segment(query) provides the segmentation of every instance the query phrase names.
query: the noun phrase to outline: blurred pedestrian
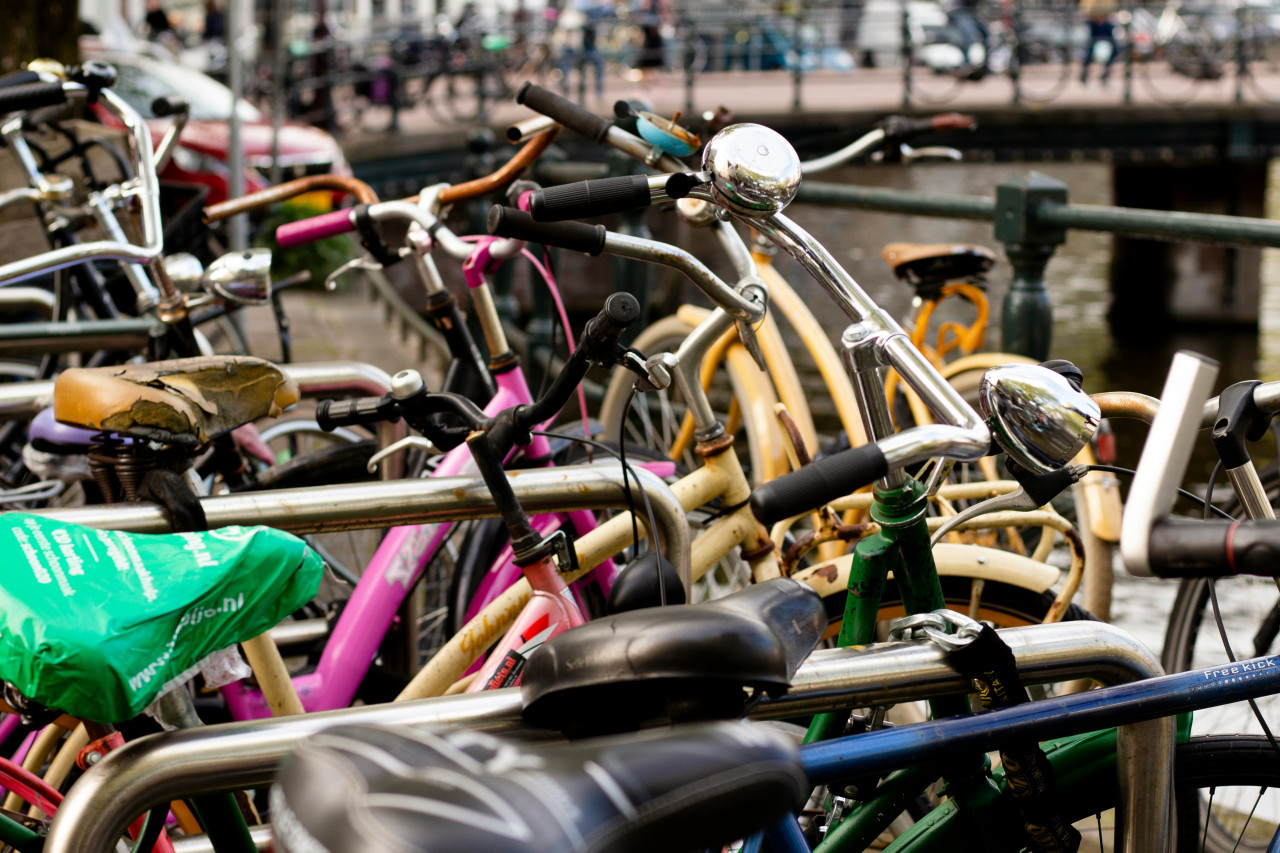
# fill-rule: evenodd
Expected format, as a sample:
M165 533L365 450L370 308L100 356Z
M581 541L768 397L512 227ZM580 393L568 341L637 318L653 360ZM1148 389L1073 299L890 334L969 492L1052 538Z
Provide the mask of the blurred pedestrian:
M1107 45L1106 55L1100 80L1105 86L1109 81L1110 70L1118 52L1118 47L1115 36L1114 14L1115 10L1114 0L1080 0L1080 12L1088 19L1089 35L1082 60L1081 83L1088 84L1089 68L1099 45Z
M979 80L986 76L989 70L988 62L990 31L978 12L981 0L952 0L946 11L949 22L960 38L960 47L970 79Z
M642 39L636 61L636 68L641 72L642 80L646 84L650 82L655 69L662 69L665 65L665 42L662 30L667 21L667 8L664 0L640 0L637 19L642 32Z
M558 16L556 31L562 39L559 64L561 72L561 88L563 93L569 95L569 72L576 65L584 91L587 65L593 66L595 78L595 93L598 98L604 98L604 79L605 63L598 46L599 25L610 15L610 8L597 0L575 0L574 4Z
M225 16L215 0L207 0L205 7L205 16L202 36L205 41L220 41L225 40L226 30Z
M166 34L173 35L174 30L167 13L162 7L159 0L147 0L147 12L144 20L148 31L148 36L152 39L157 39Z

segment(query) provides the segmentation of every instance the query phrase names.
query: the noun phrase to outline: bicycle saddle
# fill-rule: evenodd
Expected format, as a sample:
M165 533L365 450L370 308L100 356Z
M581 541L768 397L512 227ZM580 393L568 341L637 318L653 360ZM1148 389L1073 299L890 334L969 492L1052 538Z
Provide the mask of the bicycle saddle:
M270 796L275 849L281 853L327 851L467 853L548 853L716 849L803 805L810 789L792 742L768 728L735 723L693 725L655 736L638 735L554 745L519 743L468 730L436 731L403 727L339 726L305 739L282 766Z
M0 521L0 560L7 569L0 591L0 677L36 703L96 722L111 723L133 719L165 689L190 677L199 663L213 653L263 633L315 596L323 569L322 559L296 536L262 527L232 527L201 533L146 535L93 529L30 514L8 513Z
M633 730L646 721L733 718L743 715L751 699L745 688L777 696L785 692L794 673L822 636L828 622L822 600L812 588L789 579L775 579L705 604L649 608L606 617L572 629L546 643L529 660L522 678L525 720L531 724L577 735Z
M53 405L55 419L64 424L192 447L258 418L279 413L299 400L298 386L276 366L264 360L247 356L208 356L110 367L69 369L60 374L55 383Z
M939 286L948 281L973 278L982 275L994 265L996 257L994 252L982 246L956 243L936 244L918 244L897 242L886 245L881 252L882 257L898 278L919 288L927 286Z

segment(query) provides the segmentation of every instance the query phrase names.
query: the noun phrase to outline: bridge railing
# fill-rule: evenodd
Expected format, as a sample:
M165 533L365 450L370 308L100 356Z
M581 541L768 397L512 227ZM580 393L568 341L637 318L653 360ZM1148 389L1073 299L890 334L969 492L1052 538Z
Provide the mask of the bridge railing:
M970 195L953 195L810 181L802 183L795 202L869 211L993 222L993 238L1002 244L1013 269L1013 279L1003 299L1001 320L1002 350L1043 360L1049 357L1052 327L1052 306L1044 278L1046 266L1070 229L1183 242L1199 242L1240 246L1280 247L1280 222L1252 217L1176 212L1109 206L1070 204L1067 185L1034 171L1026 176L998 184L993 198Z
M1107 89L1117 101L1182 104L1213 88L1218 99L1280 103L1280 28L1268 9L1253 4L1123 3L1091 21L1072 0L1032 0L983 4L971 13L943 11L939 4L868 0L827 8L797 8L787 16L763 18L748 12L708 14L700 10L682 15L678 26L679 51L672 50L671 68L683 71L689 109L693 109L697 80L702 74L740 69L789 72L793 80L795 108L803 107L803 81L814 74L849 74L851 79L899 81L904 107L941 104L961 96L977 82L1006 77L1013 105L1049 102L1086 84Z

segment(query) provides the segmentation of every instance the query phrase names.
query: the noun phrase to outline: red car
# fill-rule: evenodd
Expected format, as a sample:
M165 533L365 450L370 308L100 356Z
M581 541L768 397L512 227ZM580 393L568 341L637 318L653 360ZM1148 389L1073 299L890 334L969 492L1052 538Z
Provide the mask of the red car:
M101 51L81 42L82 57L104 61L116 67L119 79L113 89L145 118L152 119L151 104L160 95L179 95L190 104L190 116L171 161L161 175L162 180L204 185L209 188L208 205L227 199L230 175L227 159L230 133L231 91L219 82L197 70L172 62L162 62L149 56ZM281 127L279 145L283 181L312 174L350 174L350 169L336 140L323 130L288 121ZM267 187L270 171L273 127L252 104L240 101L241 145L245 155L247 193ZM158 144L170 120L158 119L151 123L154 141ZM109 121L106 111L96 107L100 121Z

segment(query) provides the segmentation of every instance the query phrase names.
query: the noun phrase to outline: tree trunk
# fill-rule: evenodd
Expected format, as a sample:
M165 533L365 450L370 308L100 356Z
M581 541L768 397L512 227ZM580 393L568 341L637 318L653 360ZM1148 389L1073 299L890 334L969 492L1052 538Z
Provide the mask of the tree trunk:
M5 25L0 27L0 73L12 71L33 58L48 57L70 64L78 61L77 37L79 33L78 0L24 0L24 2L4 2Z

